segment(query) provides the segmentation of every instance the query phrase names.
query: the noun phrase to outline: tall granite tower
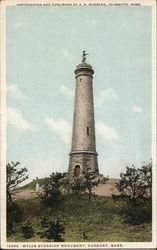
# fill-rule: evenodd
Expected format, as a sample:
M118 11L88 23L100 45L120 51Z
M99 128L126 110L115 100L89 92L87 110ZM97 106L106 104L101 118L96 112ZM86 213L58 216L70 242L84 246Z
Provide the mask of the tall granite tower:
M93 92L93 88L92 84L94 71L91 66L91 65L86 63L86 55L87 55L85 51L83 51L82 63L77 66L75 70L76 80L75 97L75 101L73 121L72 145L70 154L69 166L68 173L72 176L83 176L83 171L88 168L92 171L99 175L97 156L95 138L95 128L94 111Z

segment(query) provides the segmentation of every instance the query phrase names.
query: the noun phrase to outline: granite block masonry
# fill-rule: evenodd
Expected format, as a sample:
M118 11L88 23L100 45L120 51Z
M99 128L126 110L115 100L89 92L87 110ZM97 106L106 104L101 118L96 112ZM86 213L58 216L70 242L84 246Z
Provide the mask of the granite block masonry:
M85 51L83 51L82 63L77 66L75 70L76 79L75 96L74 112L73 119L73 123L72 142L69 162L68 175L73 176L79 177L83 176L83 172L88 168L96 173L96 175L99 175L98 162L97 157L98 155L96 151L95 132L94 106L93 93L93 77L94 71L91 65L86 63L86 55L87 55Z

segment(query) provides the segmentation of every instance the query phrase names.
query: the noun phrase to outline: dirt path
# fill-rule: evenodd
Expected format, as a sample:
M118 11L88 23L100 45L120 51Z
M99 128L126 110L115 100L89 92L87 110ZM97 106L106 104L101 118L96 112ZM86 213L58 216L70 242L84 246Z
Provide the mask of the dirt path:
M28 199L32 199L39 196L40 194L40 193L30 189L26 189L28 190L20 190L14 191L12 195L13 199L13 200L26 199L24 200Z
M95 194L97 195L111 197L113 193L115 195L116 195L120 194L119 193L115 185L116 183L117 182L120 180L116 179L110 179L104 184L100 184L96 187L94 189Z
M118 179L110 179L105 183L107 184L99 184L96 188L95 186L94 190L93 190L96 195L105 196L111 197L113 193L114 194L116 195L119 194L115 186L116 182L118 182ZM40 192L35 192L37 191L30 189L26 189L28 190L20 190L14 191L12 196L13 198L13 200L26 199L32 199L39 196L40 194Z

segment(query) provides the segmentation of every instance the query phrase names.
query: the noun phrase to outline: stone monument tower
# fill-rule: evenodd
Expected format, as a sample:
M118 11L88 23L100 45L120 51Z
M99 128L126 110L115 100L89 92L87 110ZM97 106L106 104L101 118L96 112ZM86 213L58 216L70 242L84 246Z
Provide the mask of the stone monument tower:
M87 55L85 51L83 51L82 63L77 66L75 70L76 80L75 97L75 101L73 121L72 145L70 154L69 166L68 173L72 176L76 176L78 177L83 175L83 171L88 168L92 171L99 175L97 156L95 138L95 126L94 113L93 90L93 86L92 84L94 71L91 65L86 63L86 55Z

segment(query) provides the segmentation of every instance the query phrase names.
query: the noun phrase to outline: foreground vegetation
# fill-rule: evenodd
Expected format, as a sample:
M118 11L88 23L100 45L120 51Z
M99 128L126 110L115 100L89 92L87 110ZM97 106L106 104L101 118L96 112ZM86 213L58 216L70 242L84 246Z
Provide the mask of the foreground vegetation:
M107 178L99 179L95 172L88 168L83 173L83 177L72 177L64 173L53 173L47 178L41 181L43 190L40 197L34 199L13 201L12 198L12 191L17 185L29 177L26 175L27 169L23 168L19 170L17 168L20 162L7 164L7 231L8 241L50 241L59 242L64 241L69 242L78 242L82 241L97 242L105 242L109 241L114 242L138 242L151 241L152 204L152 162L147 163L138 169L134 166L126 167L126 172L120 174L121 179L116 185L120 194L109 197L102 197L98 196L93 193L93 188L101 183L105 185ZM24 189L35 187L37 180L32 183L27 185Z
M39 197L31 200L19 200L18 203L23 209L23 220L19 223L17 222L14 228L14 232L8 237L8 241L50 241L40 237L41 233L43 229L41 225L41 220L44 215L50 220L54 220L59 219L60 223L64 225L64 229L65 233L63 235L64 241L78 242L79 241L92 241L90 242L99 241L126 242L147 241L151 241L151 222L136 224L138 225L132 225L129 221L128 223L123 211L125 204L123 200L114 201L112 198L108 197L93 196L92 199L88 199L88 194L78 195L64 196L60 202L60 205L57 207L53 206L49 207L45 206L41 201ZM30 221L33 229L34 233L33 237L28 239L24 238L22 231L22 225L29 220Z

